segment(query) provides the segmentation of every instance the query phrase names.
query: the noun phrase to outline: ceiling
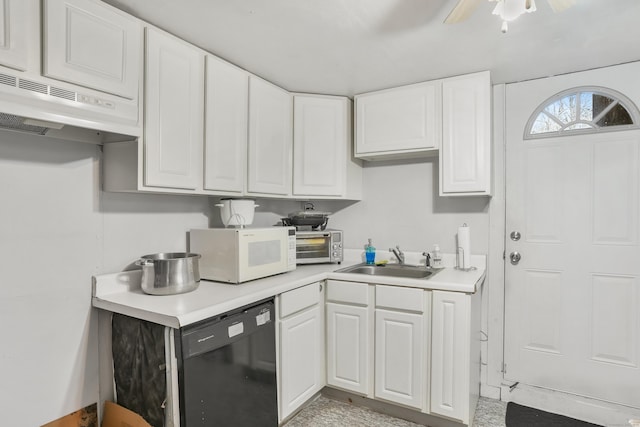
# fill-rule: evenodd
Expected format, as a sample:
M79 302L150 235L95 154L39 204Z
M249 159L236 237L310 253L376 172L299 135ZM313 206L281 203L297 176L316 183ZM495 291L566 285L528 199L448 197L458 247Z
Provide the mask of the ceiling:
M455 24L442 24L458 0L103 0L291 91L352 96L359 93L482 70L491 70L493 83L514 82L626 62L640 60L640 0L579 0L577 5L555 15L545 0L537 0L537 12L523 15L509 25L508 34L500 33L501 19L491 14L494 3L483 2L467 21Z

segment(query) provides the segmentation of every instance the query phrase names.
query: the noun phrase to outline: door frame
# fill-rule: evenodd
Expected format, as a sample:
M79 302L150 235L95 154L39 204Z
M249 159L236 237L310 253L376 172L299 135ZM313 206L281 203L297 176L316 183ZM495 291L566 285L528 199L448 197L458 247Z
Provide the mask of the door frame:
M506 204L506 129L506 83L492 85L493 104L492 108L493 120L492 148L493 196L489 206L489 249L487 259L487 275L486 282L482 289L482 329L486 334L482 347L481 384L481 396L498 399L504 401L532 402L531 405L552 412L585 417L595 420L603 420L602 423L610 423L614 420L625 426L629 418L640 418L640 412L628 407L567 393L553 391L538 387L519 384L512 389L513 383L504 379L505 307L505 292ZM625 66L639 61L616 66Z
M492 85L492 133L493 150L492 148L493 194L489 207L489 247L487 259L487 277L485 285L482 289L482 328L487 334L486 341L482 347L481 384L481 396L497 399L506 400L502 389L505 384L504 375L504 323L505 301L505 265L504 261L506 216L505 149L506 83Z

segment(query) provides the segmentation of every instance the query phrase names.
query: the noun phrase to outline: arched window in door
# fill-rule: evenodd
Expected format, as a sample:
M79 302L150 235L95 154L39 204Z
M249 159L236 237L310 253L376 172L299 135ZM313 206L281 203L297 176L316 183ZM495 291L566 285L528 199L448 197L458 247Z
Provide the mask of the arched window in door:
M594 133L638 128L640 121L640 112L630 99L620 93L613 90L601 87L578 87L560 93L548 99L539 106L530 118L525 129L524 139L531 139L583 133Z

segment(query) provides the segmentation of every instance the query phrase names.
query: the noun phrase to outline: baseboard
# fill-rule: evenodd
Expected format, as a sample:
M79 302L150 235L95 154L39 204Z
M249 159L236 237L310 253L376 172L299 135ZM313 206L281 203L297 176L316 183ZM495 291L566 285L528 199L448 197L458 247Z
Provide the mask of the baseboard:
M355 405L368 408L377 412L423 425L433 427L467 427L465 424L423 413L413 410L395 405L371 399L329 387L325 387L320 393L328 398Z
M501 396L503 401L512 402L549 412L558 414L600 425L614 427L625 427L630 426L629 420L640 418L640 409L638 409L562 392L536 387L519 384L512 389L507 385L503 386Z
M482 383L480 386L480 396L492 399L499 400L501 399L501 389L502 388Z

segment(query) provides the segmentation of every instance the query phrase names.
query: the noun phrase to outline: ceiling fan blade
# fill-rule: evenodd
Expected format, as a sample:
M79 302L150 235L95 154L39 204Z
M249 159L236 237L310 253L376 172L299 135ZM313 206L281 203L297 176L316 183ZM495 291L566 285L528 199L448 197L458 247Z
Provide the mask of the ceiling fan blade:
M576 4L576 0L547 0L550 6L555 13L560 12Z
M469 18L470 16L475 10L480 3L485 0L459 0L456 5L447 17L444 22L448 24L461 22Z

